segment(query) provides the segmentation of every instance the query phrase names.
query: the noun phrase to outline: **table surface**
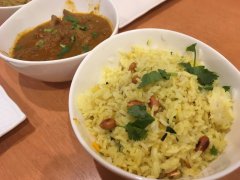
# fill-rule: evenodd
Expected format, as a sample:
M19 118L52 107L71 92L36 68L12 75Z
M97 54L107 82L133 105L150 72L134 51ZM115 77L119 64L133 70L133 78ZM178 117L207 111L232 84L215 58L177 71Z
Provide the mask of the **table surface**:
M70 82L60 83L47 83L34 80L18 73L0 59L0 83L8 93L13 100L20 106L27 116L27 120L25 121L12 131L0 138L0 179L57 179L106 180L110 179L119 180L124 179L109 171L93 160L80 144L74 134L70 124L68 110L68 97ZM121 32L133 29L144 28L161 28L175 30L189 35L201 40L216 49L228 59L240 70L240 65L239 57L240 49L240 1L232 0L167 0L166 2L158 6L126 27L120 30ZM238 179L240 176L240 168L221 179Z

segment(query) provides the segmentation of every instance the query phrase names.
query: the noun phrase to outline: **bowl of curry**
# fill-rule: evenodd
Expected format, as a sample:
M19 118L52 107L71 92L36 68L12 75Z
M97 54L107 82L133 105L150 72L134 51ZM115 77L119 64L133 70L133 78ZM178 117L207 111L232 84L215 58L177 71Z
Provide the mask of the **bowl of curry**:
M51 82L59 82L71 80L78 66L87 54L100 43L118 32L118 17L115 8L110 0L97 0L93 1L83 0L54 0L50 1L44 0L40 1L33 1L26 6L22 8L7 20L0 28L0 37L2 41L0 44L0 58L3 59L19 72L25 75L39 80ZM34 18L29 18L29 14L33 14Z

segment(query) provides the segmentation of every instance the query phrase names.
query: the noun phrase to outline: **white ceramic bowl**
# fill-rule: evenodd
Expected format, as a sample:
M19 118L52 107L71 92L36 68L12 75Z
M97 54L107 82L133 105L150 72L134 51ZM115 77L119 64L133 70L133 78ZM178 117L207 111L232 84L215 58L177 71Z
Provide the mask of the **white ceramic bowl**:
M16 6L11 6L1 7L0 5L0 25L6 21L11 15L23 6L25 5L18 5Z
M34 0L23 7L7 20L0 28L0 50L8 53L12 47L18 34L24 30L32 28L49 20L53 14L58 16L62 16L63 9L67 9L71 10L73 7L69 4L69 0ZM72 57L59 60L43 61L31 61L17 60L13 58L7 57L4 53L0 53L0 58L3 59L19 72L33 78L44 81L53 82L58 82L71 80L78 66L82 60L88 53L86 53ZM108 19L112 25L113 29L112 35L116 34L118 30L118 16L115 8L110 0L71 0L74 2L77 12L89 12L93 10L93 8L99 5L99 13Z
M240 110L240 73L228 60L215 50L202 42L189 36L173 31L158 29L140 29L119 34L110 39L107 40L102 43L89 54L81 64L76 72L71 85L69 99L69 106L70 120L74 131L79 141L82 145L96 160L109 169L121 175L130 179L148 179L127 172L107 162L97 153L94 150L91 146L90 137L83 123L84 120L76 105L76 101L79 93L83 93L91 87L97 84L100 78L101 73L104 67L109 66L116 66L119 61L119 50L124 51L130 50L133 45L145 45L148 40L152 40L152 46L157 46L164 49L172 49L173 51L184 52L186 47L196 42L199 50L199 58L204 61L205 65L210 69L218 74L222 84L231 86L234 100L234 122L230 131L227 135L227 147L222 155L209 165L202 173L198 179L207 180L219 178L231 172L240 166L240 157L239 153L240 145L239 137L240 117L239 108ZM74 119L78 119L79 123L75 123Z

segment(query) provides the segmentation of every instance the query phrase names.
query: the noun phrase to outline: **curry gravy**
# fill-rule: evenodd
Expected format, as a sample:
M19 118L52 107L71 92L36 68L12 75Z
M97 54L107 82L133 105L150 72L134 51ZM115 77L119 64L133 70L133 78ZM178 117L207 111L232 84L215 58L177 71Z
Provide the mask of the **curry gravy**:
M93 13L83 14L85 13L72 13L66 10L62 13L64 14L63 18L61 19L53 15L50 21L40 25L33 29L27 32L20 35L16 42L14 46L11 54L13 58L23 60L36 61L40 61L60 59L70 57L84 53L89 51L112 34L112 29L110 24L107 19Z

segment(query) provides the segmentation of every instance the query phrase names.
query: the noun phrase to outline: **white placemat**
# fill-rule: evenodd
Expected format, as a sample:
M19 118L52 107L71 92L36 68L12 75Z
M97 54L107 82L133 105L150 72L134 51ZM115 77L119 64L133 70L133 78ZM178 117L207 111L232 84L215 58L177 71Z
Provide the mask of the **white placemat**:
M25 115L16 104L7 94L4 89L0 85L0 137L5 134L9 131L11 130L19 124L26 119L26 117Z
M167 0L112 0L117 10L119 17L119 28L121 28L125 26L134 20L147 12L161 3L162 3Z

